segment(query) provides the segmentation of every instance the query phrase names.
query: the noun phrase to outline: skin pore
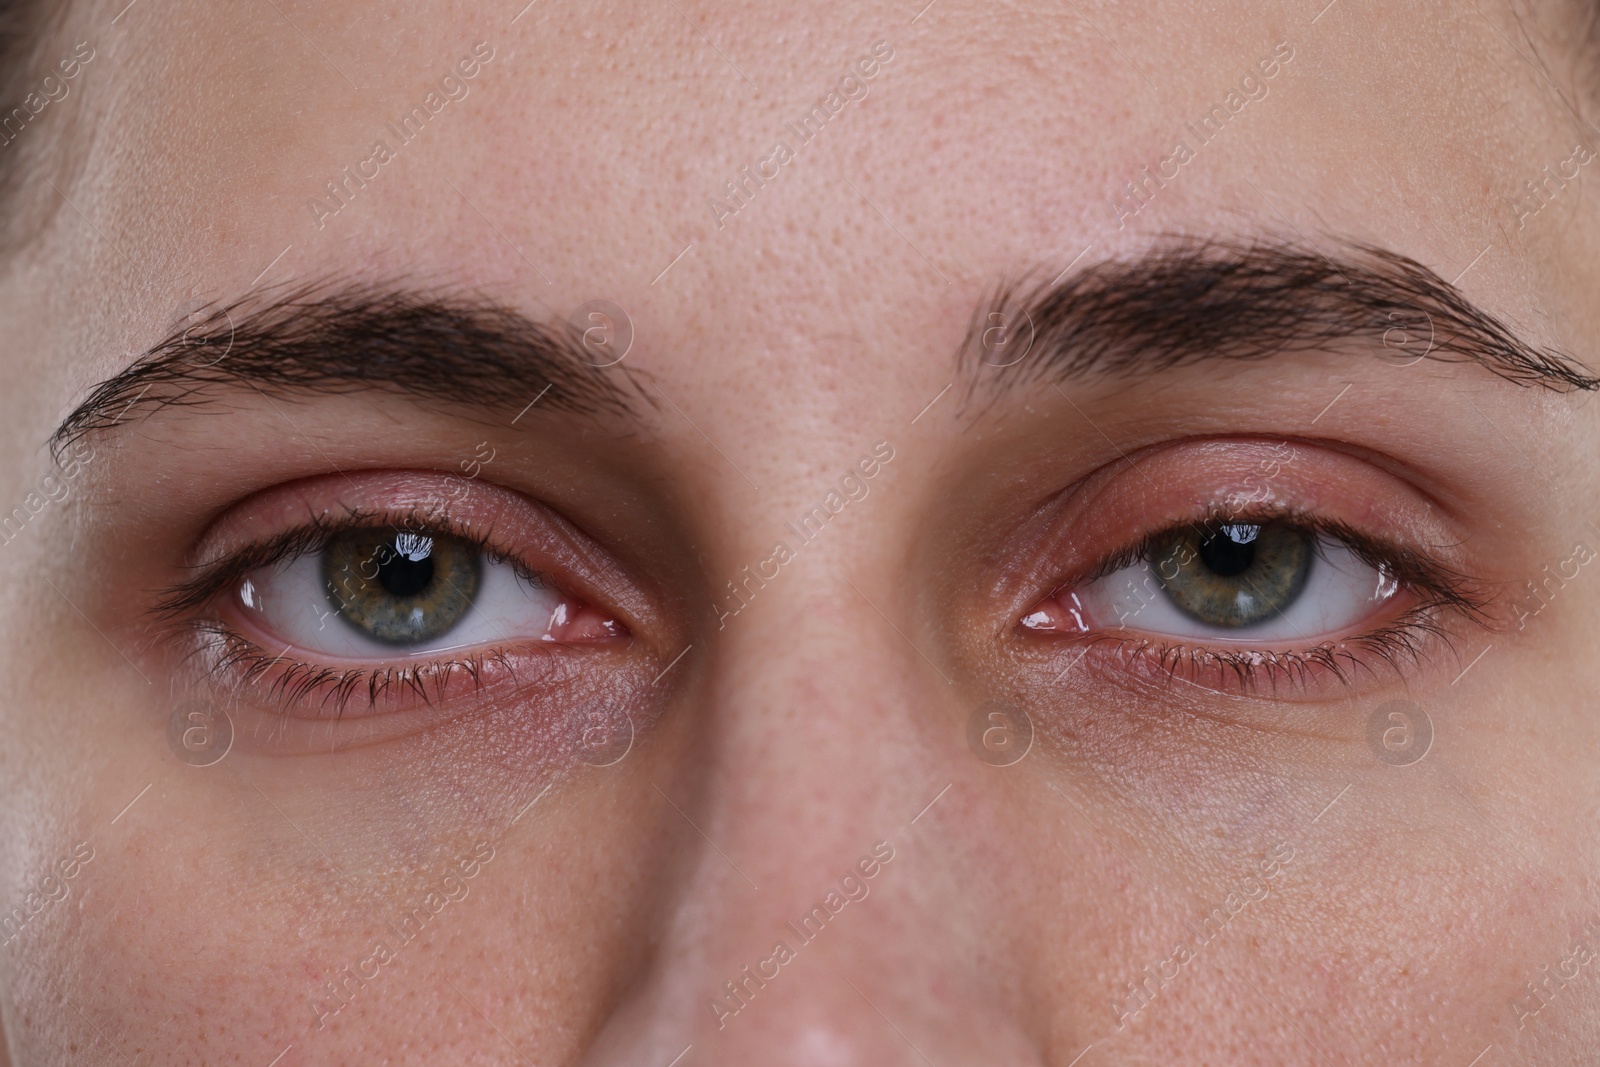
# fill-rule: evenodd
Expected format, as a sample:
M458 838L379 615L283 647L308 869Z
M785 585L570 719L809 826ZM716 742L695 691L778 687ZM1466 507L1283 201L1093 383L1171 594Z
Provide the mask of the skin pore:
M0 705L0 1021L11 1063L997 1064L1588 1063L1600 1048L1595 639L1600 632L1600 437L1592 402L1600 329L1584 19L1567 4L1086 5L641 3L208 4L145 0L58 11L29 78L88 44L94 56L7 146L14 244L0 269L7 385L0 393L0 653L11 693ZM316 560L348 525L395 533L383 581L446 573L475 592L477 612L419 654L350 629ZM1225 559L1271 525L1283 560L1312 542L1349 577L1231 637L1168 603L1169 568ZM340 595L385 610L360 555Z

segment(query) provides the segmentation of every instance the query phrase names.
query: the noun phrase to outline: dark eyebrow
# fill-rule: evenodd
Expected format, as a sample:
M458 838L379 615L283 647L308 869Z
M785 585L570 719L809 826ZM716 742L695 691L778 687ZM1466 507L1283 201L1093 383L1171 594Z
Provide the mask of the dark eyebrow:
M1507 381L1561 391L1597 389L1600 381L1570 355L1530 344L1420 262L1384 249L1355 242L1339 245L1336 260L1313 248L1287 241L1178 238L1165 238L1137 257L1097 262L1064 279L1040 285L1023 280L1004 283L974 315L960 357L975 389L987 383L999 387L1102 376L1136 378L1207 360L1264 360L1281 353L1367 350L1405 364L1421 359L1478 364ZM1024 357L1015 351L1031 321L1031 346Z
M321 280L275 295L270 292L207 307L115 375L99 383L53 432L48 443L57 458L74 440L123 422L134 407L144 416L166 407L204 405L220 389L256 389L270 398L338 394L386 387L417 400L516 412L541 395L540 408L590 416L631 414L630 392L592 360L574 328L553 328L480 297L432 293L390 284L339 284ZM625 372L620 379L642 396Z

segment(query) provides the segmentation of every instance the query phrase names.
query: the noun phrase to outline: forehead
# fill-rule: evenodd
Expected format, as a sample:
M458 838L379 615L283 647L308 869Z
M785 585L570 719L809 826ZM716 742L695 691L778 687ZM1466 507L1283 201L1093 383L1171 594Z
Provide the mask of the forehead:
M124 235L116 255L100 250L97 272L170 281L148 312L166 326L183 300L295 276L349 271L486 287L557 318L586 299L610 296L678 338L698 338L696 361L792 353L791 341L881 336L883 329L958 334L978 297L1006 272L1119 253L1159 233L1267 230L1310 237L1324 232L1396 248L1453 277L1517 223L1507 201L1521 179L1570 154L1571 138L1537 73L1488 16L1441 5L1113 5L825 4L806 8L757 4L574 5L412 4L402 13L370 4L142 5L78 33L99 42L97 139L72 201L105 232ZM1496 303L1521 316L1538 299L1521 266L1505 254L1477 266ZM809 346L805 359L824 365L841 346ZM719 335L742 338L727 349L702 343ZM62 216L81 250L80 219Z

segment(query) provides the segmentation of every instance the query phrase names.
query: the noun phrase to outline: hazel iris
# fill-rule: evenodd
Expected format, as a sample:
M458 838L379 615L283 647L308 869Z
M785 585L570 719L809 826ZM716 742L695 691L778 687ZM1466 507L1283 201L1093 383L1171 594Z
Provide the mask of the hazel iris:
M337 534L322 551L322 569L328 601L346 623L366 636L386 644L407 645L439 638L461 620L470 609L482 578L481 554L475 545L454 537L390 529L356 529Z
M1258 524L1231 523L1209 529L1176 531L1155 567L1164 591L1175 606L1198 621L1221 628L1240 628L1266 621L1286 611L1302 593L1311 569L1316 545L1315 534L1280 523Z

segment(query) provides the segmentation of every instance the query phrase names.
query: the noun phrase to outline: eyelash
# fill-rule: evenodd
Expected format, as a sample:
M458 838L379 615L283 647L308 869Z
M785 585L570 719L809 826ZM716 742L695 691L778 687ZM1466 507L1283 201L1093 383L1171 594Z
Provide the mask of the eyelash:
M181 618L205 607L250 574L273 565L323 551L335 537L350 530L380 527L454 537L481 552L490 563L509 563L520 579L543 588L551 587L547 577L494 546L494 529L476 529L452 519L447 512L407 515L397 523L392 513L349 508L340 517L314 516L299 527L245 547L205 567L200 574L166 591L157 601L153 615L202 640L191 656L210 654L209 673L217 679L231 676L236 689L245 689L272 668L281 667L266 696L285 709L305 703L320 691L322 711L332 707L338 720L363 687L370 707L392 690L408 690L427 706L443 700L451 678L458 672L467 675L478 689L485 669L500 667L515 679L516 667L505 648L489 648L461 657L379 668L338 668L274 657L258 644L214 618ZM562 648L539 644L528 646L549 657L561 653Z
M1167 679L1201 684L1196 680L1212 672L1225 683L1230 677L1240 693L1251 694L1267 683L1275 692L1280 680L1306 688L1312 670L1326 670L1341 686L1351 686L1350 667L1373 669L1369 656L1398 671L1404 662L1423 663L1431 640L1453 650L1453 636L1445 623L1450 615L1487 627L1489 595L1483 584L1421 551L1368 535L1344 523L1291 509L1214 509L1196 521L1168 526L1113 554L1081 577L1057 587L1051 596L1057 596L1116 572L1136 562L1157 559L1174 531L1188 527L1207 534L1226 524L1271 522L1342 541L1361 561L1393 577L1400 588L1418 596L1420 602L1381 627L1342 641L1321 644L1310 649L1273 652L1245 649L1224 651L1173 642L1130 638L1102 631L1078 640L1086 649L1109 643L1135 669L1153 670Z
M409 690L428 706L443 701L451 678L458 670L472 679L474 689L481 687L483 670L498 665L514 675L515 669L504 649L491 649L448 660L432 660L421 664L398 667L340 669L270 656L265 650L241 635L214 621L198 620L194 625L195 632L212 637L216 651L210 670L216 676L237 673L235 684L242 690L267 671L282 665L283 671L272 683L267 696L287 708L305 703L320 690L323 694L320 703L322 710L333 707L335 720L341 720L352 698L365 687L367 706L375 706L390 690ZM555 655L557 650L544 646L532 646L547 655Z

